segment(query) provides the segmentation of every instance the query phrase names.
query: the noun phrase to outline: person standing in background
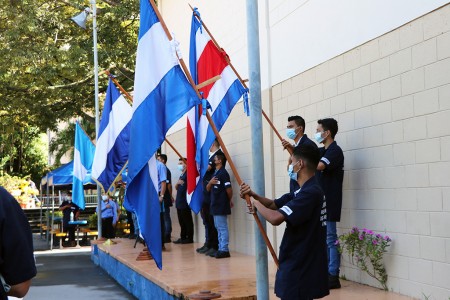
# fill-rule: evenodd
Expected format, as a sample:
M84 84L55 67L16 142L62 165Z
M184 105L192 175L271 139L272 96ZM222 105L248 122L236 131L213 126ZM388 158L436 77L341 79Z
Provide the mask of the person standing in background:
M335 137L338 131L338 124L336 120L332 118L318 120L318 123L315 138L316 141L324 145L324 147L319 148L321 157L317 167L317 172L316 177L325 194L327 205L327 235L326 239L328 250L329 289L336 289L341 287L339 279L340 265L340 254L336 242L338 238L337 233L336 222L340 222L342 203L342 188L344 172L344 157L342 149L336 144Z

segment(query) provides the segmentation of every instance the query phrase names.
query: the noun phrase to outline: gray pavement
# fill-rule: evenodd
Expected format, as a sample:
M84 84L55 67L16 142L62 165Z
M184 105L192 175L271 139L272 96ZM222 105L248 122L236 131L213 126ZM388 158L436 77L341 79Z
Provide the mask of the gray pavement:
M28 294L24 299L29 300L39 300L44 299L48 300L57 299L71 300L88 299L107 299L109 300L136 299L124 289L102 269L94 265L90 258L90 247L82 247L84 248L69 250L71 249L35 252L38 275L32 280L32 284Z

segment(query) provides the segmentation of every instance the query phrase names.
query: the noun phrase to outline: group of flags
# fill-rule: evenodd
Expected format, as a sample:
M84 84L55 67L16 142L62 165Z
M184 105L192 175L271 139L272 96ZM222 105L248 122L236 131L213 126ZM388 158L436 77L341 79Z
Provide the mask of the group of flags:
M202 88L199 94L190 83L180 66L174 41L169 39L157 14L149 0L140 0L140 20L135 75L134 98L132 108L110 79L100 125L96 149L77 122L76 127L73 190L73 201L84 209L84 202L82 184L86 171L92 168L92 177L104 190L108 190L128 162L128 173L125 206L136 213L141 234L158 267L162 269L162 250L160 221L159 182L156 164L156 152L163 142L170 127L188 112L187 125L188 201L195 214L201 210L203 195L201 180L208 167L209 149L216 137L205 115L205 105L210 109L211 117L218 130L222 128L232 109L246 91L225 59L223 51L219 50L194 14L192 19L190 53L190 71L196 85L220 74L220 79Z

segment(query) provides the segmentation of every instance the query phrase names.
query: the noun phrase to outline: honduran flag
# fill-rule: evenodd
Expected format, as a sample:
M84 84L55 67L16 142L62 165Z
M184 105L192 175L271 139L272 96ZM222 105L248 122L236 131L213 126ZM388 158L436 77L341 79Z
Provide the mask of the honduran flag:
M87 179L88 171L90 171L92 167L94 154L95 152L95 147L90 139L81 127L77 121L76 126L75 133L73 175L72 194L73 202L82 209L84 210L85 206L84 191L84 183Z
M122 171L128 160L130 132L131 125L132 109L126 100L110 78L107 90L105 102L99 129L98 137L92 170L92 178L101 186L104 191L109 191L115 179Z
M202 27L201 22L193 14L191 26L190 53L190 70L195 83L199 84L215 76L220 75L221 79L213 83L206 86L201 89L203 96L209 103L211 107L210 114L218 130L221 129L235 105L246 91L237 77L225 59L225 52L219 50L216 46L207 32ZM197 106L188 112L187 129L187 198L191 208L195 213L199 212L202 206L203 194L203 187L200 180L206 172L208 167L209 154L209 150L215 138L215 135L205 115L202 114L202 108ZM196 8L195 13L199 14Z
M158 267L162 269L162 247L160 225L160 205L158 195L161 183L158 174L155 153L162 143L169 128L191 108L199 102L196 92L188 82L180 66L176 55L177 49L174 41L169 40L149 0L140 0L140 24L136 62L133 110L131 125L130 147L128 169L128 182L126 196L127 206L133 209L137 216L141 233Z

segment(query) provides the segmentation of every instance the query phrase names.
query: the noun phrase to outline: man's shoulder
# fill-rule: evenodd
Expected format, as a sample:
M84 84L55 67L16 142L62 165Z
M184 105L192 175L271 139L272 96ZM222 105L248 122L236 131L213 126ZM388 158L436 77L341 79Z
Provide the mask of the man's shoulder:
M337 143L336 141L332 141L334 142L330 144L329 149L332 149L333 151L337 151L341 153L343 153L342 149L341 148Z
M313 195L323 195L323 192L321 187L315 176L313 176L305 182L300 191L302 195L306 194Z
M304 135L302 138L302 143L300 144L310 145L315 146L313 147L318 148L317 144L313 141L305 134Z

